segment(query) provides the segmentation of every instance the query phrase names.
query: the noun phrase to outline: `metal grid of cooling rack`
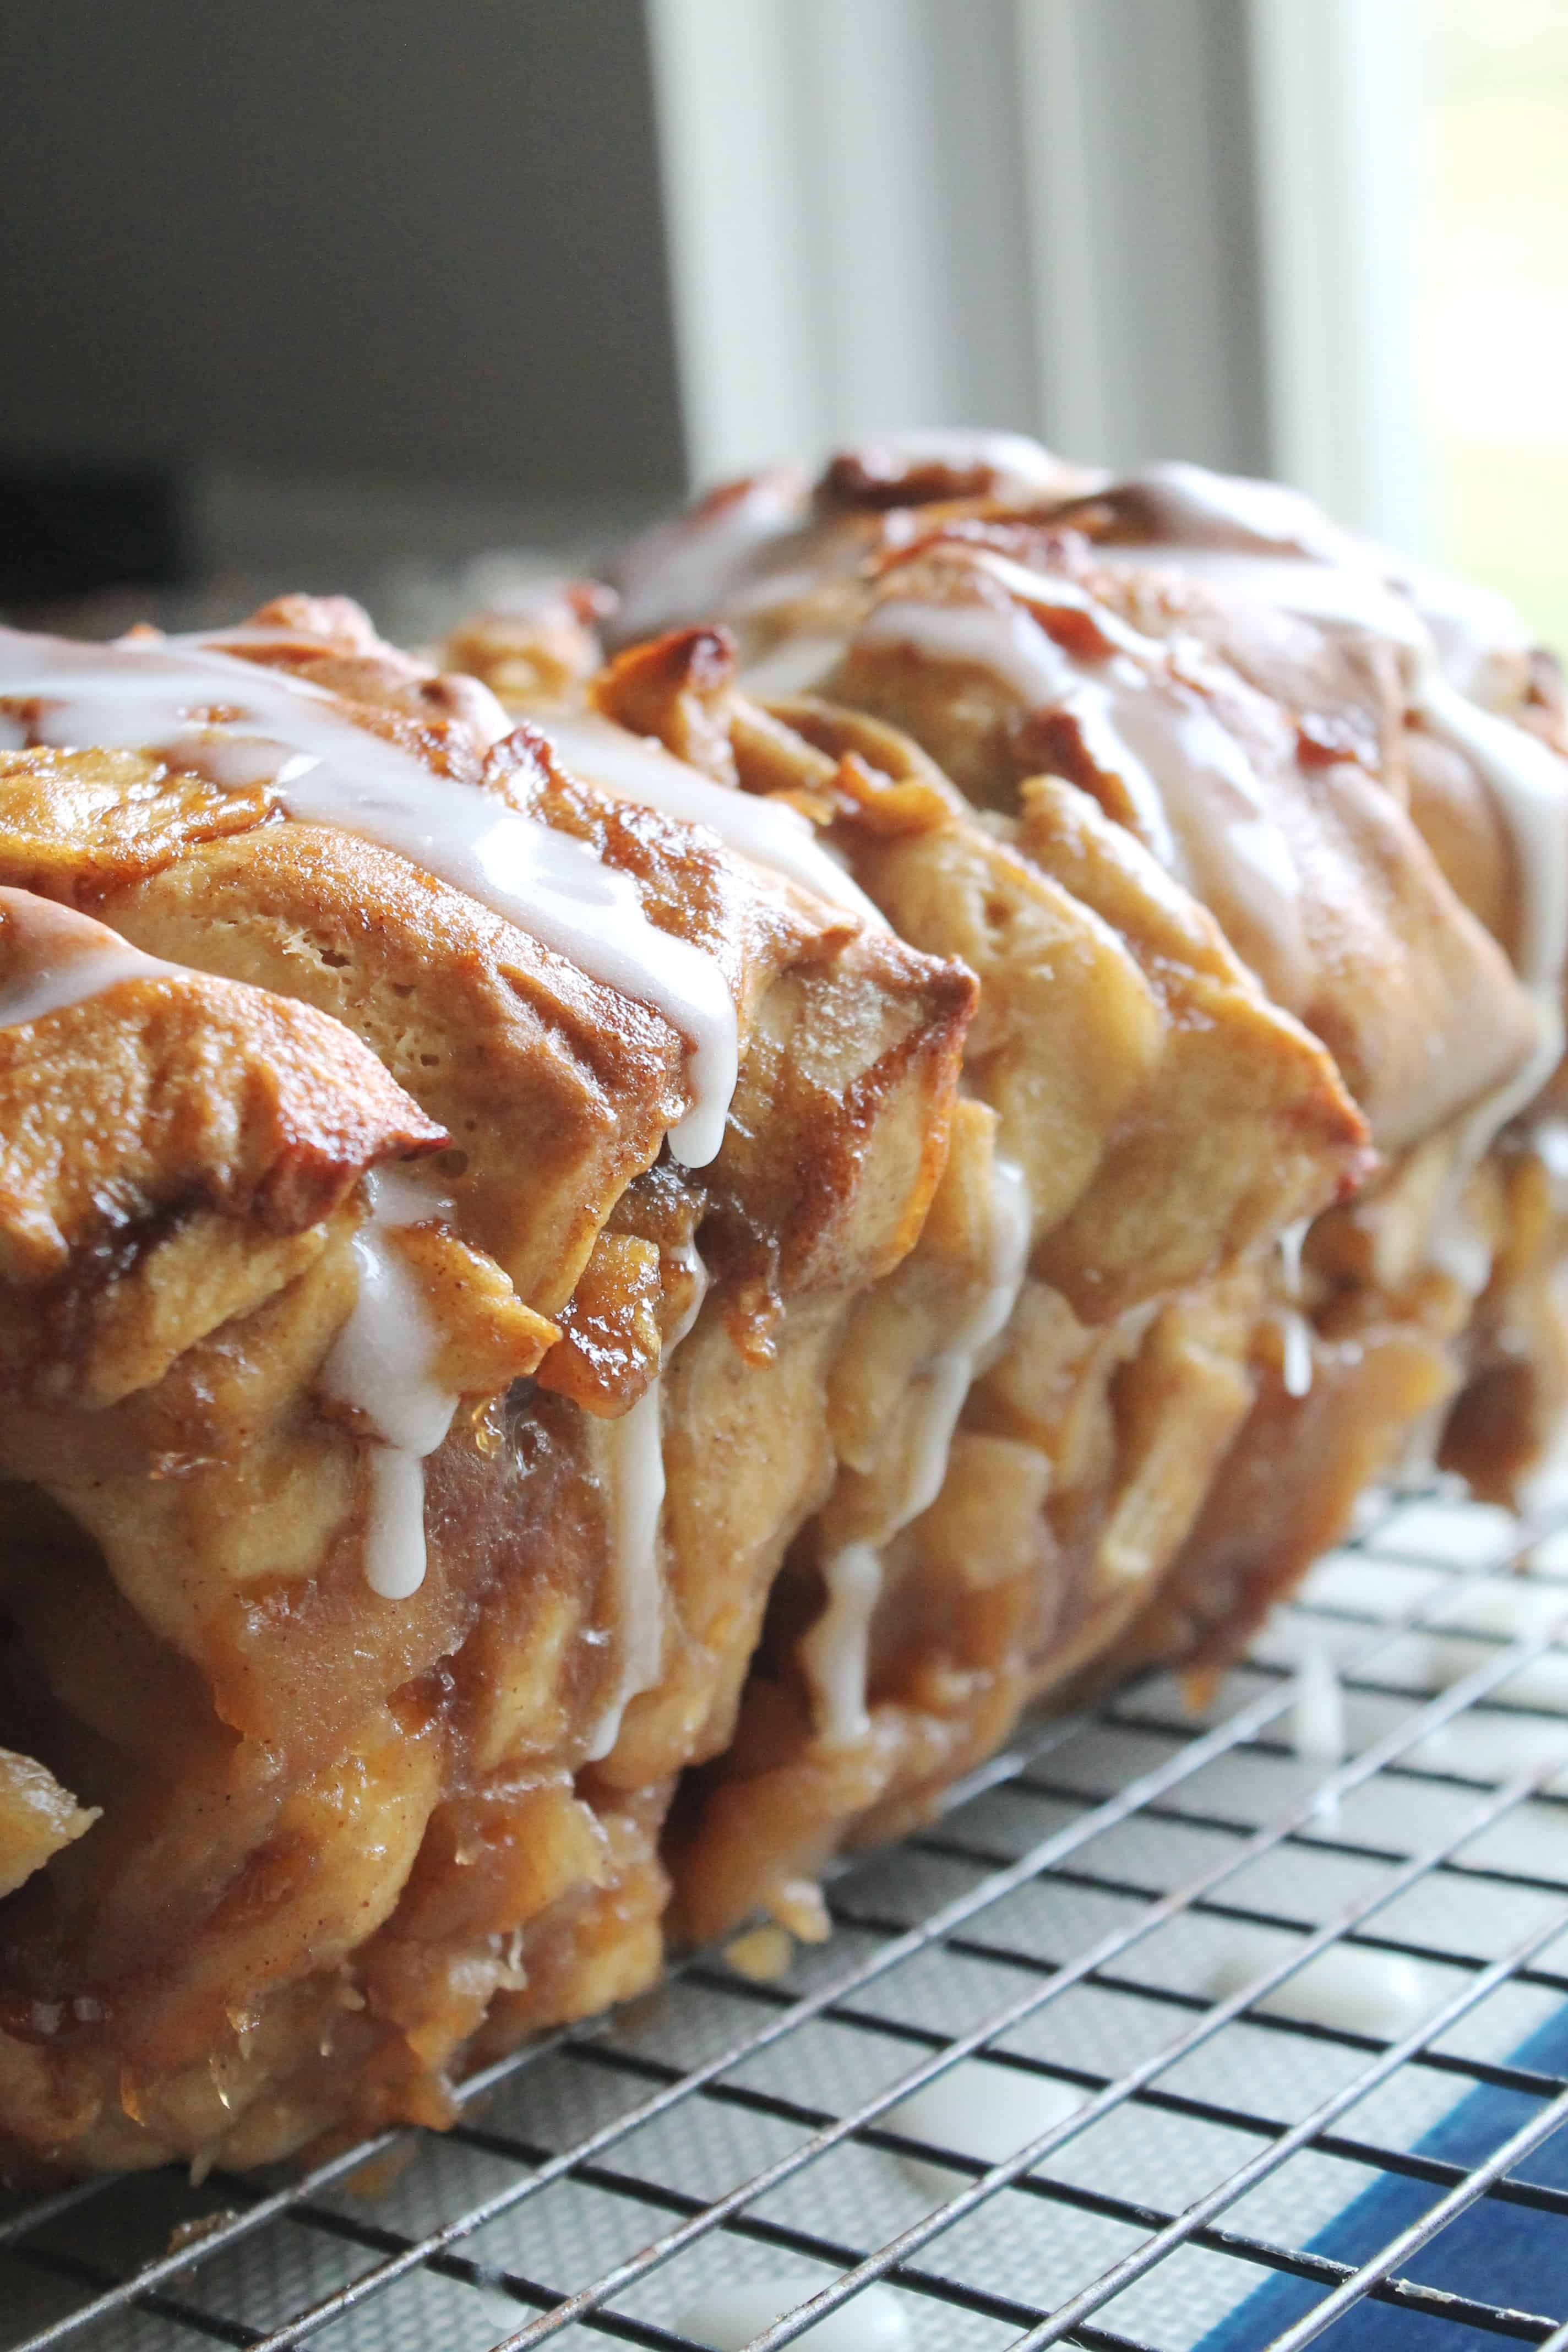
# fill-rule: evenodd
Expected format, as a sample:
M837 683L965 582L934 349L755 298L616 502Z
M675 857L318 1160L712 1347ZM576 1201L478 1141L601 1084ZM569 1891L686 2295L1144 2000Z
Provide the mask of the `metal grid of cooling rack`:
M1417 2340L1443 2352L1508 2338L1568 2352L1568 2168L1547 2144L1568 2117L1568 1489L1525 1523L1446 1493L1384 1499L1312 1576L1200 1718L1168 1677L1152 1676L1091 1713L1044 1726L970 1780L933 1828L839 1874L829 1890L837 1933L762 1982L706 1954L678 1967L660 1991L607 2021L552 2035L469 2082L449 2136L390 2132L303 2175L187 2179L175 2172L79 2185L0 2211L0 2348L146 2352L191 2344L365 2352L711 2343L909 2347L1041 2347L1063 2339L1101 2352L1293 2349L1350 2314L1344 2345L1396 2340L1355 2331L1354 2307L1448 2323ZM1549 2251L1458 2293L1431 2264L1449 2231L1528 2213ZM1343 1762L1307 1761L1337 1695L1344 1713ZM1392 2182L1405 2201L1369 2248L1365 2218ZM1452 2117L1486 2110L1455 2160Z

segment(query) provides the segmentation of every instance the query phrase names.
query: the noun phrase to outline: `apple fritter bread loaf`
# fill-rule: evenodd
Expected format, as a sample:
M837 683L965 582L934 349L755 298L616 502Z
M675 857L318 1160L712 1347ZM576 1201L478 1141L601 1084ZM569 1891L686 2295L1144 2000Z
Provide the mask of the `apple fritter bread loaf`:
M684 1929L704 1935L780 1893L847 1839L889 1834L1001 1738L1025 1700L1163 1659L1212 1673L1343 1523L1369 1479L1433 1455L1488 1496L1511 1496L1560 1420L1568 1370L1557 1275L1565 1241L1554 1187L1568 869L1568 750L1557 671L1498 599L1398 570L1290 493L1173 465L1122 482L1089 477L1005 436L916 436L841 455L812 492L775 473L727 488L632 551L622 565L621 654L588 690L595 719L542 714L564 744L607 717L747 792L806 813L903 938L965 961L982 981L948 1178L911 1259L856 1310L858 1389L835 1373L836 1491L790 1549L730 1748L682 1785L667 1841ZM962 1173L963 1119L985 1105L1027 1202L1012 1308L958 1370L948 1320L912 1321L907 1308ZM1359 1152L1342 1126L1337 1195L1324 1187L1325 1149L1348 1094L1364 1120ZM935 1419L947 1442L910 1463Z
M584 781L469 681L438 679L380 645L353 609L290 600L217 644L0 642L14 748L0 769L0 1619L5 1631L0 1724L0 2133L10 2167L265 2159L332 2130L448 2113L446 2085L466 2051L624 1997L657 1969L667 1887L658 1840L678 1772L725 1746L781 1554L833 1484L827 1385L857 1300L909 1254L942 1174L973 979L900 942L793 814L744 827L746 844Z
M1011 438L921 438L845 453L815 491L779 474L731 488L631 554L618 613L593 588L462 629L444 675L384 646L353 605L292 597L216 635L91 647L0 635L0 2162L11 2169L265 2158L399 2118L442 2122L464 2067L648 1982L667 1936L708 1937L760 1907L813 1933L816 1878L836 1849L912 1821L1037 1697L1160 1657L1213 1669L1401 1452L1421 1443L1486 1493L1510 1493L1552 1428L1564 1388L1552 1123L1568 874L1561 709L1549 667L1489 617L1414 591L1298 503L1179 469L1112 485Z

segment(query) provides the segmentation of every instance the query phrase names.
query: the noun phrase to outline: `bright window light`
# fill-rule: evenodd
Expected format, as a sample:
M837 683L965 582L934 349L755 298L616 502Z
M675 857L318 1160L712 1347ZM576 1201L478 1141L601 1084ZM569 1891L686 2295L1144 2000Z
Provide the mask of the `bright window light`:
M1568 7L1560 0L1426 0L1418 329L1435 553L1445 567L1486 581L1513 597L1545 640L1568 652Z

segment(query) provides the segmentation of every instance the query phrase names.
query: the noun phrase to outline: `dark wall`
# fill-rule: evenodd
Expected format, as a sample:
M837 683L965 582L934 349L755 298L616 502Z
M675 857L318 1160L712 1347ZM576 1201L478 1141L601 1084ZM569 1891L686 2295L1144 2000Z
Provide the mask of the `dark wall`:
M677 489L682 470L642 13L635 0L7 0L0 54L0 228L5 320L0 373L0 458L28 453L179 456L588 497Z

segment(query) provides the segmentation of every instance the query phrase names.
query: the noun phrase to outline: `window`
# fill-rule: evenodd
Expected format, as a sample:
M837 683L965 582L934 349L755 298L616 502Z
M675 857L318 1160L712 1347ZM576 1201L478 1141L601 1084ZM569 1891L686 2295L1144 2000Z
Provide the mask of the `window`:
M1294 480L1337 517L1405 554L1493 584L1515 599L1545 638L1568 649L1568 0L650 0L688 437L700 479L774 454L813 458L836 438L891 422L1025 425L1074 455L1119 465L1172 454Z
M1547 641L1568 649L1568 10L1560 0L1427 0L1423 12L1425 88L1416 287L1418 371L1426 431L1432 551L1443 567L1484 580L1511 596Z

